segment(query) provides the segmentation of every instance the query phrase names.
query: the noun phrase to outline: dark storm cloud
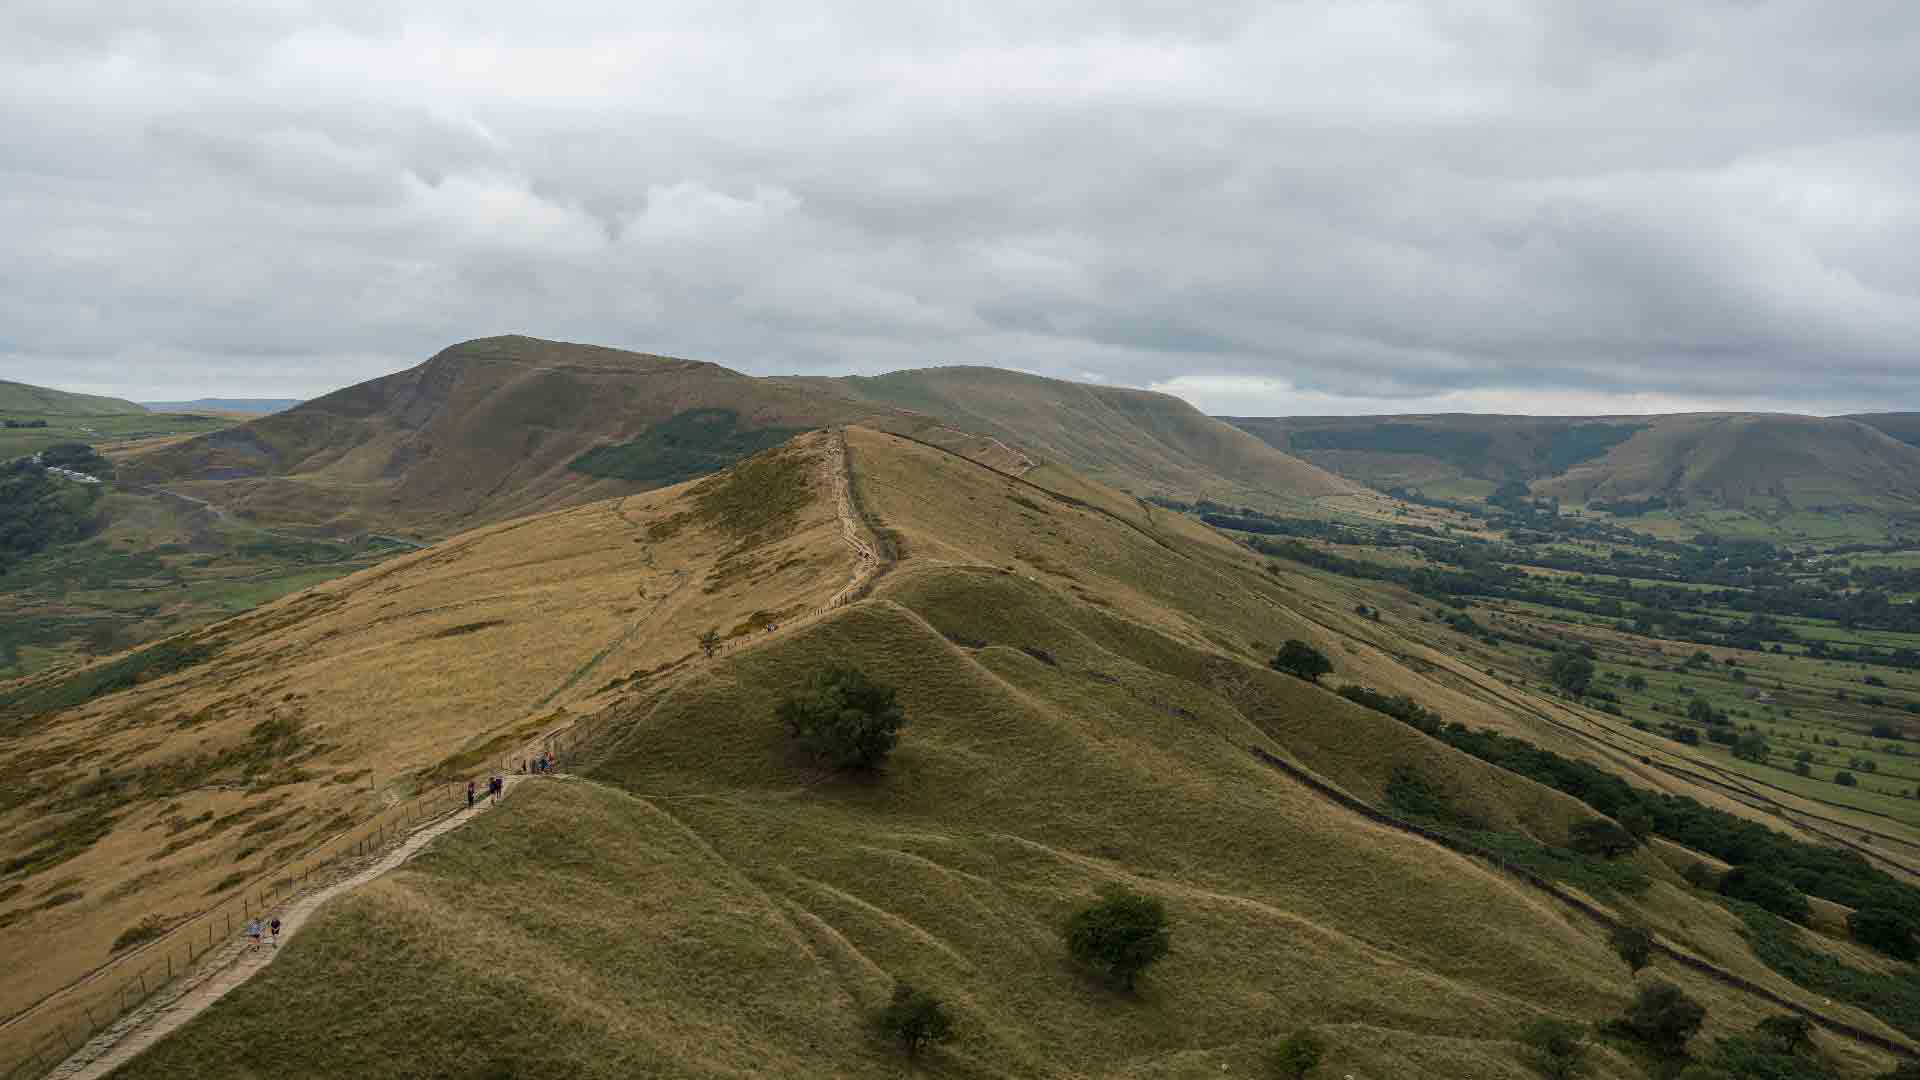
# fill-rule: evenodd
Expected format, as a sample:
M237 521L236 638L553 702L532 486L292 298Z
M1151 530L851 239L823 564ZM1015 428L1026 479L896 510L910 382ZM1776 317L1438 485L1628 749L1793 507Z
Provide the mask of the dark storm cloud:
M1913 332L1920 323L1920 97L1907 89L1920 60L1920 13L1901 3L1516 3L976 4L929 16L898 5L576 5L183 2L131 13L106 3L28 0L0 11L0 375L56 385L151 396L311 393L402 367L457 339L507 330L697 356L753 371L866 371L972 362L1175 391L1214 411L1272 412L1455 408L1569 412L1707 407L1920 408Z

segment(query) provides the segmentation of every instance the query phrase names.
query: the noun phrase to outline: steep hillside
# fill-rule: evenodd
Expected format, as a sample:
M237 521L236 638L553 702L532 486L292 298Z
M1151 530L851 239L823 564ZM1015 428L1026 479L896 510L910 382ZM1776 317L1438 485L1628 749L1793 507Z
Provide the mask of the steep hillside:
M251 849L304 842L315 814L360 813L514 748L555 722L555 706L592 715L597 735L570 779L535 781L405 869L327 908L276 964L129 1066L122 1076L701 1075L890 1076L903 1068L867 1025L899 976L951 1002L959 1035L918 1066L935 1076L1254 1076L1274 1039L1309 1023L1328 1041L1327 1075L1527 1077L1514 1032L1537 1015L1595 1022L1620 1011L1635 985L1597 922L1570 901L1648 920L1664 940L1783 999L1898 1042L1881 1022L1792 985L1756 960L1735 919L1642 850L1556 894L1394 823L1415 790L1518 858L1561 847L1595 813L1572 799L1458 752L1400 722L1264 666L1279 641L1299 636L1331 655L1339 682L1363 682L1582 756L1575 709L1483 676L1427 635L1421 607L1396 594L1358 594L1385 617L1358 614L1349 587L1274 568L1212 531L1056 469L1039 485L921 443L858 428L844 436L853 488L841 488L842 443L815 435L697 483L485 528L184 640L179 672L61 709L101 675L44 679L15 693L3 768L32 780L0 833L6 851L75 848L8 872L3 947L92 940L96 958L126 920L191 908L216 874L271 861ZM898 688L909 719L899 749L877 776L837 776L795 753L773 707L825 662L855 663ZM1058 945L1065 916L1114 882L1160 897L1174 920L1173 954L1127 996L1074 968ZM1746 1029L1781 1005L1664 960L1656 970L1708 1004L1710 1036ZM1855 1076L1888 1067L1884 1053L1821 1030L1816 1045ZM16 1003L60 980L67 949L33 948L32 986L5 986ZM246 785L174 781L197 751ZM82 754L110 765L111 793L58 767ZM1595 1049L1596 1076L1639 1074L1617 1047ZM845 589L881 564L865 547L898 559L865 596ZM709 658L692 641L708 627L739 636ZM244 831L218 828L237 808L256 808ZM1685 785L1648 764L1635 783ZM54 888L78 898L43 909Z
M1904 443L1920 446L1920 412L1901 412L1899 413L1861 414L1842 418L1860 422Z
M1642 502L1656 498L1680 511L1740 510L1757 516L1755 529L1796 511L1842 509L1873 513L1920 509L1920 449L1910 444L1920 433L1911 413L1854 418L1825 418L1770 414L1687 414L1580 418L1464 415L1365 417L1227 418L1228 422L1314 464L1382 490L1406 488L1445 498L1484 497L1506 482L1528 483L1535 494L1557 496L1568 502Z
M858 420L892 423L907 431L936 425L732 372L714 364L520 337L499 337L463 342L406 371L360 384L216 434L140 454L122 465L123 481L168 486L256 520L347 533L393 531L439 535L484 523L685 481L811 428Z
M114 937L150 915L171 926L334 831L444 778L465 777L555 724L618 677L633 686L690 661L698 634L714 629L729 643L822 605L846 585L855 563L829 495L837 455L818 434L712 480L486 528L141 651L0 686L0 764L9 777L0 802L0 951L37 959L0 980L0 1019L108 959ZM34 948L50 936L63 943L57 951Z
M1663 418L1605 454L1535 486L1537 492L1577 502L1631 500L1657 496L1684 501L1699 500L1727 507L1791 507L1805 509L1848 507L1904 509L1920 505L1920 450L1854 420L1770 414L1700 414Z
M960 429L997 437L1042 458L1138 496L1157 495L1187 500L1203 497L1235 505L1245 503L1269 509L1295 508L1310 500L1361 495L1353 484L1252 439L1170 395L1068 382L984 367L948 367L903 371L875 377L797 378L780 381L837 393L857 401L926 413Z
M1467 414L1440 414L1373 417L1222 418L1228 423L1329 470L1381 489L1400 487L1473 491L1476 481L1488 488L1504 481L1525 481L1558 473L1601 454L1648 426L1648 418L1624 417L1569 418Z
M19 419L60 416L65 417L96 416L147 412L144 407L133 402L115 398L66 392L12 381L0 380L0 417Z

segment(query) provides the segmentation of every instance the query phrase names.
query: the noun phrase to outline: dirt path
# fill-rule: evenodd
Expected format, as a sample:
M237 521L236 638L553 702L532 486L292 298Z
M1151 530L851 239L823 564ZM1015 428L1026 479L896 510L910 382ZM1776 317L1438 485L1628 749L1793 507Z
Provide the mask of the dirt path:
M853 551L857 561L848 583L828 600L825 607L830 610L859 599L891 562L879 538L875 535L858 507L852 484L852 467L844 429L835 429L829 442L826 469L842 531L842 539Z
M243 937L222 944L174 988L160 993L97 1036L48 1074L54 1080L92 1080L104 1077L199 1014L273 962L279 950L270 944L253 949ZM404 864L439 836L460 827L493 807L485 798L472 811L454 810L421 826L400 843L366 864L351 868L331 882L283 902L263 915L263 925L277 915L282 921L282 942L299 933L323 904ZM508 795L525 776L505 776Z

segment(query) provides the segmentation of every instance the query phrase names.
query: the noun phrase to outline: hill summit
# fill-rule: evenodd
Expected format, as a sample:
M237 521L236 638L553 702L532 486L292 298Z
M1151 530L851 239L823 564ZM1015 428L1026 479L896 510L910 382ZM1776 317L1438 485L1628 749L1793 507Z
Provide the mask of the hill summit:
M711 363L517 336L475 339L449 347L419 366L347 388L270 416L136 456L123 466L123 478L135 484L162 484L258 521L348 534L375 530L443 534L485 523L679 482L720 468L805 430L852 422L901 433L1021 470L1053 463L1074 466L1138 492L1237 497L1267 505L1362 493L1352 484L1277 452L1165 395L1087 387L988 370L933 370L855 381L751 377Z

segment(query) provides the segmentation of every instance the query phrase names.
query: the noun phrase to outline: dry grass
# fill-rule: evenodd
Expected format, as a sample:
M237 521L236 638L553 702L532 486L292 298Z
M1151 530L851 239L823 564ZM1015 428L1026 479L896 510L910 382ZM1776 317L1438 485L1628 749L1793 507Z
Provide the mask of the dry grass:
M206 677L300 697L332 768L356 760L426 766L535 716L542 687L575 684L574 709L606 707L597 780L536 784L411 867L329 910L275 967L137 1063L128 1075L898 1075L902 1067L862 1026L896 973L952 1002L962 1034L924 1069L961 1076L1252 1076L1269 1039L1311 1023L1331 1042L1327 1075L1526 1077L1511 1036L1532 1015L1604 1020L1628 1000L1633 984L1596 927L1491 867L1348 812L1254 759L1250 745L1293 760L1361 799L1377 801L1394 767L1413 766L1493 823L1555 843L1586 810L1558 794L1471 760L1324 690L1262 670L1277 641L1303 636L1331 653L1344 680L1409 694L1448 715L1560 746L1576 742L1545 722L1559 707L1481 676L1406 628L1399 601L1304 576L1277 578L1231 544L1080 480L1071 505L929 448L860 430L848 436L862 503L904 540L908 557L865 602L703 660L692 635L831 593L848 569L829 509L807 502L782 529L751 532L750 564L710 595L699 587L740 538L703 525L680 489L494 527L319 591L315 614L282 604L231 644ZM899 688L910 718L899 750L877 778L836 778L795 755L771 714L784 692L827 661L852 661ZM1173 955L1124 999L1067 964L1057 934L1065 915L1114 880L1161 896L1176 919ZM1797 1001L1809 998L1753 961L1733 919L1648 856L1653 889L1630 905L1666 938ZM388 677L413 690L459 696L401 722L352 723L327 700ZM1715 983L1660 969L1710 1006L1709 1037L1748 1027L1773 1010ZM1889 1063L1822 1034L1821 1046L1861 1075ZM382 644L401 640L429 651L414 671ZM1382 624L1350 615L1357 596L1388 609ZM1597 1075L1632 1076L1638 1068L1606 1051ZM687 514L671 539L647 541L650 525ZM430 635L497 617L502 625L448 639ZM1879 1031L1871 1017L1811 1001L1825 1012ZM117 914L99 928L103 944L136 920ZM59 874L90 872L92 851Z

